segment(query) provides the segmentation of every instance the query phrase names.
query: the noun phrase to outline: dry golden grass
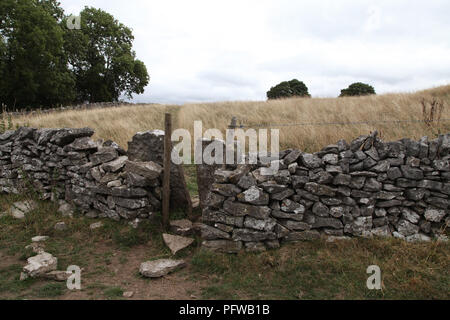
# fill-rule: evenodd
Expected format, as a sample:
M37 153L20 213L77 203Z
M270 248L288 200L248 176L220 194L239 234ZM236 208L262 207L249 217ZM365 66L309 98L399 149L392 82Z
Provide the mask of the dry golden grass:
M423 120L421 99L441 98L445 105L441 119L450 119L450 85L413 93L403 93L361 97L331 98L301 98L281 100L246 102L229 102L190 104L179 106L153 105L140 105L117 108L73 111L19 117L14 119L14 123L27 124L33 127L92 127L96 132L96 137L113 140L125 147L133 135L139 131L163 128L163 116L165 112L171 112L175 119L174 128L186 128L192 131L194 120L203 120L203 129L216 128L225 131L233 115L245 125L301 123L356 122L382 120ZM429 128L423 122L415 123L391 123L336 125L307 125L287 127L272 127L280 129L280 138L281 148L294 147L310 152L319 150L324 146L342 139L349 141L362 134L366 134L378 129L383 140L388 141L400 139L406 137L417 139L425 135L434 138L438 132L445 133L450 132L450 121L444 121Z
M152 129L164 129L164 113L171 108L164 105L135 105L133 106L128 106L100 109L72 110L36 115L31 115L21 116L13 119L13 123L24 124L38 128L46 127L57 128L68 127L72 128L85 127L92 127L95 131L95 138L111 139L124 147L127 147L127 143L136 132Z
M202 120L204 127L225 130L232 117L236 116L245 125L299 123L355 122L381 120L423 120L421 98L432 99L432 96L443 97L446 106L442 114L442 119L450 119L450 86L415 93L405 94L390 94L374 96L337 98L302 98L257 102L228 102L205 104L188 104L181 108L179 116L181 127L191 128L194 120ZM280 142L282 148L295 147L307 151L317 151L326 145L334 143L341 139L349 141L362 134L367 134L377 129L384 141L389 141L408 137L418 139L425 135L433 138L439 130L442 133L450 132L450 120L433 126L432 130L423 123L387 123L344 125L309 125L286 127L272 126L280 129Z

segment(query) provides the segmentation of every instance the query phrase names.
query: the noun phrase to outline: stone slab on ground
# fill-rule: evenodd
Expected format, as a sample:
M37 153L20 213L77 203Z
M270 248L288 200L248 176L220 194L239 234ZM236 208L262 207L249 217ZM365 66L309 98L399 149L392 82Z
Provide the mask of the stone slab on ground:
M165 243L169 248L174 255L179 251L191 245L194 241L194 239L181 236L167 234L163 234L163 239Z
M9 212L14 218L19 219L24 219L27 213L28 213L33 210L37 207L37 203L35 201L31 200L24 200L26 201L22 201L13 203L13 204L9 210Z
M27 261L28 264L22 269L24 273L31 277L37 277L55 270L57 269L57 258L49 253L45 252L41 252L41 253L35 256L28 258Z
M153 278L157 278L162 277L178 269L186 266L185 260L159 259L161 260L149 261L145 262L141 264L139 272L145 277Z
M101 222L98 222L91 224L90 227L91 230L97 229L103 227L104 224Z
M50 238L47 236L36 236L31 239L33 243L34 242L42 242L47 240Z

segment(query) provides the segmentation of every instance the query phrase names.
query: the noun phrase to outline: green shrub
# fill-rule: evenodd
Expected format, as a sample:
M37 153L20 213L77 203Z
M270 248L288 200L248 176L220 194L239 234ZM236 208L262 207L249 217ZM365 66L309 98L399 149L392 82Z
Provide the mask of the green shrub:
M376 94L374 87L368 84L360 83L362 82L358 82L352 84L346 89L341 90L341 92L340 97L349 96L359 96Z
M296 79L289 81L285 81L271 88L267 93L267 99L275 99L293 97L297 96L300 97L310 97L307 86L302 82Z

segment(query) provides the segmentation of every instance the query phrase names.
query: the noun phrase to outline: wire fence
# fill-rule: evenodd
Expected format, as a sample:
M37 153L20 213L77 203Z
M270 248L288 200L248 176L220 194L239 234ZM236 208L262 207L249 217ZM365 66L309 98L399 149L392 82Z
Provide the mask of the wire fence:
M448 119L431 120L427 121L421 120L370 120L366 121L344 122L305 122L283 123L254 124L246 124L241 123L237 124L237 118L234 116L229 126L230 129L245 128L263 128L282 127L305 126L316 126L339 125L367 125L383 123L385 124L416 123L423 123L425 124L431 122L445 122L450 121L450 118Z

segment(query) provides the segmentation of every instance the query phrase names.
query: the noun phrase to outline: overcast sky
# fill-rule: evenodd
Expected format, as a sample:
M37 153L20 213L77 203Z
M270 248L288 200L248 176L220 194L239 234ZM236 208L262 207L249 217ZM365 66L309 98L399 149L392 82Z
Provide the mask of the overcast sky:
M268 89L279 82L296 78L305 82L314 97L336 97L343 88L354 82L364 82L372 84L378 93L417 90L450 83L450 0L379 0L375 1L363 0L273 0L228 0L224 1L206 0L60 0L67 14L78 14L86 6L101 8L132 29L135 37L134 48L138 58L146 63L151 79L144 94L135 97L134 102L177 103L232 100L264 100Z

